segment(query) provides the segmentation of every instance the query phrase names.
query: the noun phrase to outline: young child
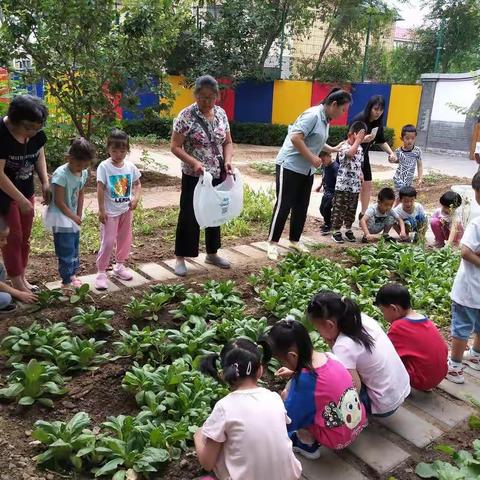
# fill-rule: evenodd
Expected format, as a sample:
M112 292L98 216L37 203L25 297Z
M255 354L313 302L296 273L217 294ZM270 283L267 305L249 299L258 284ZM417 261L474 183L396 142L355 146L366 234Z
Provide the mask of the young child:
M196 433L194 437L195 446L200 463L206 471L214 470L218 480L263 480L270 478L277 480L295 480L301 477L301 465L292 452L292 444L287 434L286 424L288 420L283 403L279 395L256 385L263 373L260 348L248 339L240 338L229 343L222 349L220 355L211 355L202 360L201 371L219 379L216 363L220 359L221 379L231 387L231 393L219 401L204 424Z
M418 313L412 308L411 297L406 287L396 283L389 283L381 288L377 293L375 303L382 312L385 319L391 326L387 334L406 368L410 378L411 387L423 391L429 391L436 387L446 376L448 368L448 346L433 322L425 316Z
M461 263L453 284L451 293L452 305L452 324L451 328L452 342L447 379L456 383L464 383L463 368L462 362L476 370L480 370L480 242L480 217L476 217L468 225L461 241ZM472 178L472 188L474 189L476 202L480 205L480 171ZM473 332L474 340L473 345L464 356L469 337Z
M393 239L388 233L394 225L398 224L401 239L405 241L408 237L405 230L405 226L404 222L393 209L393 205L395 200L395 194L393 190L387 187L380 190L377 204L371 206L366 210L365 214L360 221L360 226L364 234L361 242L366 243L373 241L376 237L373 235L383 232L383 238L387 241L392 241Z
M337 175L339 167L339 163L337 159L333 160L330 153L321 152L319 156L322 160L323 163L322 168L322 182L320 186L315 189L315 191L319 192L323 189L323 193L320 208L320 213L323 217L324 223L321 229L321 234L325 236L330 234L332 226L332 215L333 201L335 190Z
M394 213L396 213L398 217L404 221L406 236L414 232L414 237L413 241L424 240L428 224L426 215L423 206L419 203L416 202L417 192L415 188L411 186L405 186L399 189L400 204L394 208ZM394 224L394 229L400 234L400 229L398 224Z
M441 248L445 246L458 246L464 232L463 224L459 208L462 203L462 197L457 193L452 191L448 191L440 197L439 202L441 206L435 211L430 220L430 225L435 238L435 246Z
M14 298L24 303L33 303L37 300L37 296L34 293L22 291L12 287L6 283L6 271L3 264L0 261L0 315L6 315L16 311L17 306L13 300ZM9 233L9 229L4 218L0 215L0 249L5 247Z
M397 197L395 201L395 207L401 202L398 198L398 194L401 188L407 186L412 186L416 168L418 165L418 184L421 185L423 181L423 172L422 153L419 147L415 145L417 131L414 125L408 124L402 127L401 134L403 145L395 151L396 161L394 162L399 164L393 178Z
M110 262L114 248L116 247L116 263L113 268L113 274L121 280L128 281L133 278L132 272L123 264L129 257L132 241L132 225L133 211L137 207L141 194L140 172L134 164L125 160L129 150L129 138L126 133L114 128L107 139L107 148L110 158L100 163L97 169L97 193L99 210L98 214L101 225L101 244L97 259L97 274L94 287L99 290L104 290L108 289L106 272Z
M84 200L84 187L88 178L88 168L95 157L95 147L84 138L78 137L72 141L66 155L67 163L57 168L53 174L51 182L52 186L52 198L44 217L44 224L53 233L55 250L58 261L59 272L62 282L62 288L67 294L72 292L72 288L77 288L81 286L81 281L75 276L79 269L79 242Z
M365 136L366 126L364 122L358 121L352 124L349 130L347 141L341 146L338 155L339 166L336 183L333 203L332 220L333 233L332 238L336 243L344 243L343 237L341 231L342 225L346 226L345 238L350 242L355 242L356 238L351 229L353 223L355 218L362 181L362 173L363 151L361 144Z
M355 387L360 394L360 398L365 405L367 413L373 416L386 417L391 415L399 408L410 392L410 381L408 373L389 339L379 324L373 319L361 313L358 305L351 300L329 291L319 291L308 305L307 314L314 327L331 347L333 353L351 373Z
M316 460L320 455L320 444L336 451L345 448L352 443L367 424L365 409L353 384L351 375L338 359L329 353L314 352L310 337L305 327L298 321L287 319L275 323L268 334L267 342L274 357L278 359L283 366L277 373L278 376L291 379L283 395L287 414L291 421L287 428L293 442L293 449L307 458Z

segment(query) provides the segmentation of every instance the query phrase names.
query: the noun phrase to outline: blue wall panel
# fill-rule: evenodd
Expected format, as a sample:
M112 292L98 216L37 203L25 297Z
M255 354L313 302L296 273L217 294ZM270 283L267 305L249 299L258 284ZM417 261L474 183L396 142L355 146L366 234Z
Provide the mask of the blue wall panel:
M274 82L258 83L248 81L241 84L235 89L235 112L234 121L240 122L271 123L272 119L273 90Z
M378 95L383 96L385 100L384 125L386 121L388 114L389 103L390 99L391 85L387 84L363 83L352 83L351 87L351 91L353 99L353 102L349 110L348 119L349 124L355 115L356 115L364 109L371 96Z
M126 120L132 120L139 119L143 118L143 114L142 110L149 107L154 107L158 106L159 102L159 98L158 94L146 89L141 89L140 91L135 93L138 97L138 103L137 108L132 111L127 110L123 108L123 113L122 118ZM127 84L127 90L135 91L135 87L133 82L130 79ZM157 86L157 81L154 79L152 79L153 86Z

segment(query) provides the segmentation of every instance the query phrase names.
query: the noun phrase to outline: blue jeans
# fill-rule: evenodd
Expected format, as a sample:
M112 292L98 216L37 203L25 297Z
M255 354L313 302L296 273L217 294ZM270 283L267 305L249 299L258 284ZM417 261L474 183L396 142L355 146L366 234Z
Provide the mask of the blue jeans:
M6 307L11 304L12 300L12 298L10 294L5 292L0 292L0 310ZM0 282L5 282L6 280L6 273L4 265L0 262Z
M55 252L58 259L59 271L63 284L67 285L71 283L71 277L75 275L79 268L79 232L62 232L60 233L54 233L54 238Z
M385 418L391 416L398 408L389 412L388 412L381 414L373 414L371 408L371 401L368 395L367 388L362 382L362 384L361 389L359 397L365 408L368 417L369 416L380 418Z

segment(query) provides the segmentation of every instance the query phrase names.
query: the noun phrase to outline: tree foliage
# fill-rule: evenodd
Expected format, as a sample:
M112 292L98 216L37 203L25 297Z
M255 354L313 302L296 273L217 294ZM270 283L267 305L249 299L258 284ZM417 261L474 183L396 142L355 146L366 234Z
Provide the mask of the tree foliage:
M124 103L135 103L138 88L162 88L166 84L152 80L163 77L166 58L174 46L186 11L187 3L170 0L125 0L120 7L112 0L3 0L1 4L3 19L0 28L0 64L9 65L12 59L32 59L34 68L27 72L18 72L29 82L44 78L49 93L56 101L61 110L67 114L79 134L89 139L97 130L114 119L114 96L122 93Z

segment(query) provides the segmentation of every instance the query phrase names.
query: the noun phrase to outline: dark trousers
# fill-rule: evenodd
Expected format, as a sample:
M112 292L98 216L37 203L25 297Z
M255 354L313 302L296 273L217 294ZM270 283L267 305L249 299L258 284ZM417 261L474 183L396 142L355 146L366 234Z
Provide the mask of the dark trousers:
M324 191L321 202L320 207L320 213L324 220L324 224L330 228L332 224L332 214L333 202L335 191Z
M290 230L289 239L292 241L299 241L305 225L313 181L314 176L300 174L284 168L280 165L276 165L276 189L277 197L270 228L269 240L275 242L279 241L289 214L290 214Z
M350 230L354 221L359 197L359 193L355 193L346 191L340 191L336 190L333 203L332 218L332 226L334 231L340 230L343 224L349 230Z
M193 201L194 190L198 182L198 177L182 174L182 181L180 203L180 209L176 231L175 255L182 257L197 257L199 253L200 228L194 214ZM205 229L205 236L206 250L207 254L215 254L221 246L221 238L220 227L210 227ZM222 182L220 179L214 179L212 183L215 186Z
M58 259L59 272L64 285L67 285L71 283L71 277L75 275L79 268L79 232L62 232L60 233L54 233L54 242L55 252Z

